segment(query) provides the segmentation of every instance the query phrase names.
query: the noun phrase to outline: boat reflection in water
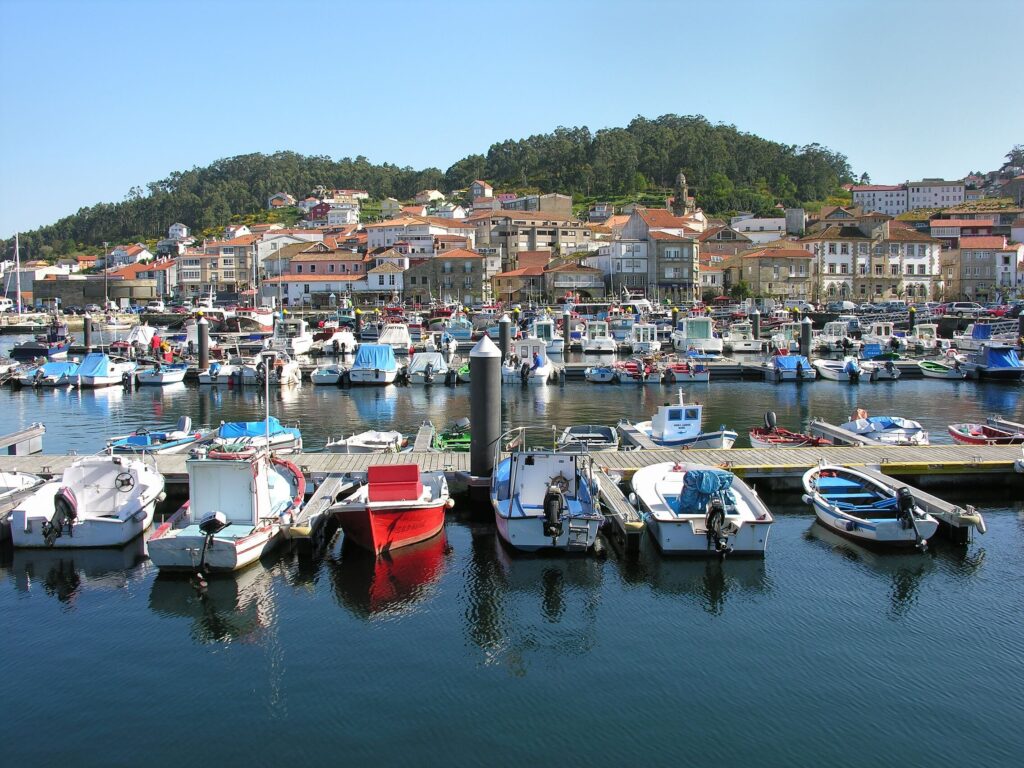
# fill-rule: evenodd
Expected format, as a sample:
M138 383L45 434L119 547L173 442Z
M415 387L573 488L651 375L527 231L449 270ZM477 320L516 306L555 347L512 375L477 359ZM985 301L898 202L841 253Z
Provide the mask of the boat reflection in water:
M236 640L255 640L271 629L275 621L272 593L274 571L258 566L230 574L218 574L210 576L205 591L198 591L189 575L161 572L157 574L150 593L149 608L160 617L188 619L191 623L190 635L195 641L203 643L218 643Z
M586 656L596 645L604 560L593 555L568 556L564 553L517 553L504 544L493 525L471 525L472 553L467 572L465 616L469 640L486 653L488 664L505 664L519 674L525 674L528 655L550 652L573 656Z
M332 587L338 602L362 618L371 618L378 615L392 616L406 612L433 596L435 586L445 571L449 550L445 532L443 528L438 534L427 540L375 556L373 552L349 542L343 544L339 555L326 561Z
M29 593L39 590L55 597L61 602L73 605L83 590L112 590L123 589L134 580L145 575L146 569L140 566L146 559L144 536L138 536L124 547L114 548L17 548L10 552L10 571L16 590Z

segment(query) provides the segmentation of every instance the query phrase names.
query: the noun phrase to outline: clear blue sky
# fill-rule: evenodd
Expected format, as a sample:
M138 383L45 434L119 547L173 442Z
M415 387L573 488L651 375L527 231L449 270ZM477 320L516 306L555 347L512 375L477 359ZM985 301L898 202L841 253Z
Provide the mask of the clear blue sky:
M467 153L483 153L496 141L550 131L557 126L624 127L635 115L698 114L786 144L820 143L847 155L854 169L880 183L996 168L1013 143L1024 143L1024 85L1015 48L1024 25L1024 1L980 0L967 4L942 0L720 2L563 0L486 2L368 0L289 4L216 0L0 0L0 237L46 224L89 204L122 200L131 187L234 154L285 149L334 157L365 155L373 161L444 169Z

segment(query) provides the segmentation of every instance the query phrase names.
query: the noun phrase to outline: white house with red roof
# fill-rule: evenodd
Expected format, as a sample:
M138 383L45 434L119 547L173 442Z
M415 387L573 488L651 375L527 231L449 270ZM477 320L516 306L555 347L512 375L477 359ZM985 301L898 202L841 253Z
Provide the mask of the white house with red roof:
M470 197L473 202L479 199L486 199L494 197L493 187L485 181L481 180L474 180L470 186Z
M144 260L151 260L156 257L141 243L125 245L118 245L106 255L103 267L108 268L117 267L137 263Z

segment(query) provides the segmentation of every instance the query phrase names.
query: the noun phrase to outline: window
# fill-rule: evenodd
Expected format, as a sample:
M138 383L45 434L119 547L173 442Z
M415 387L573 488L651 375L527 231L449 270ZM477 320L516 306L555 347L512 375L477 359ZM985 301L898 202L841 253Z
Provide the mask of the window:
M296 274L302 274L303 270L302 265L297 263L296 268Z
M385 282L384 279L384 275L380 274L382 275L378 275L378 284L379 286L383 286Z
M235 270L225 270L223 273L224 280L235 280Z
M828 253L833 255L836 254L836 243L832 242L828 244Z
M840 253L844 255L850 254L849 253L849 244L844 242L845 243L841 243L840 249Z
M831 274L835 274L836 272L836 265L833 263L829 263L828 266L828 273Z
M874 292L876 296L880 296L882 293L882 286L878 284L877 283L874 287Z
M862 283L860 286L860 291L859 291L862 296L866 294L866 290L867 286L866 285Z
M665 248L665 259L670 260L678 260L680 257L680 248Z
M840 265L840 270L841 274L848 274L848 264L844 263Z
M335 264L329 264L329 271L330 273L334 273L336 270Z
M233 256L234 254L234 247L225 247L221 249L221 255L226 256L230 255Z
M890 272L891 276L895 277L899 276L900 273L898 264L891 264L890 267Z
M304 284L303 289L303 293L308 294L310 293L310 285L308 284Z
M311 273L315 273L316 271L316 266L315 264L311 264L309 268L309 272Z
M906 266L906 273L909 277L910 276L914 274L914 266L910 264L909 264L907 265Z
M867 274L867 265L863 263L859 265L859 272L862 276Z
M867 255L868 251L868 247L867 243L859 243L858 250L859 254L863 255Z
M232 256L228 258L224 258L220 261L222 261L222 266L227 267L234 266L234 260Z
M881 276L883 273L883 266L880 264L876 265L875 264L874 274L877 276Z
M394 286L396 281L395 279L395 275L391 274L390 276L389 274L389 285L390 285Z

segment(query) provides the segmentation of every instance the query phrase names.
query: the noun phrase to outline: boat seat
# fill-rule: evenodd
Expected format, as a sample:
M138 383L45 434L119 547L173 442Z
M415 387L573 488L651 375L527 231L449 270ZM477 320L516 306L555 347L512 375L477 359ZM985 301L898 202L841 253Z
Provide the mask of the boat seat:
M410 501L419 499L423 492L419 466L415 464L403 464L401 465L377 465L369 467L367 474L368 482L368 502L405 501Z
M869 492L838 493L836 492L827 492L822 495L828 500L851 499L873 499L878 498L876 494Z
M240 539L251 534L254 526L250 525L233 523L228 525L224 528L215 534L215 538L222 539ZM204 538L206 534L202 532L198 524L191 524L179 532L180 536Z

